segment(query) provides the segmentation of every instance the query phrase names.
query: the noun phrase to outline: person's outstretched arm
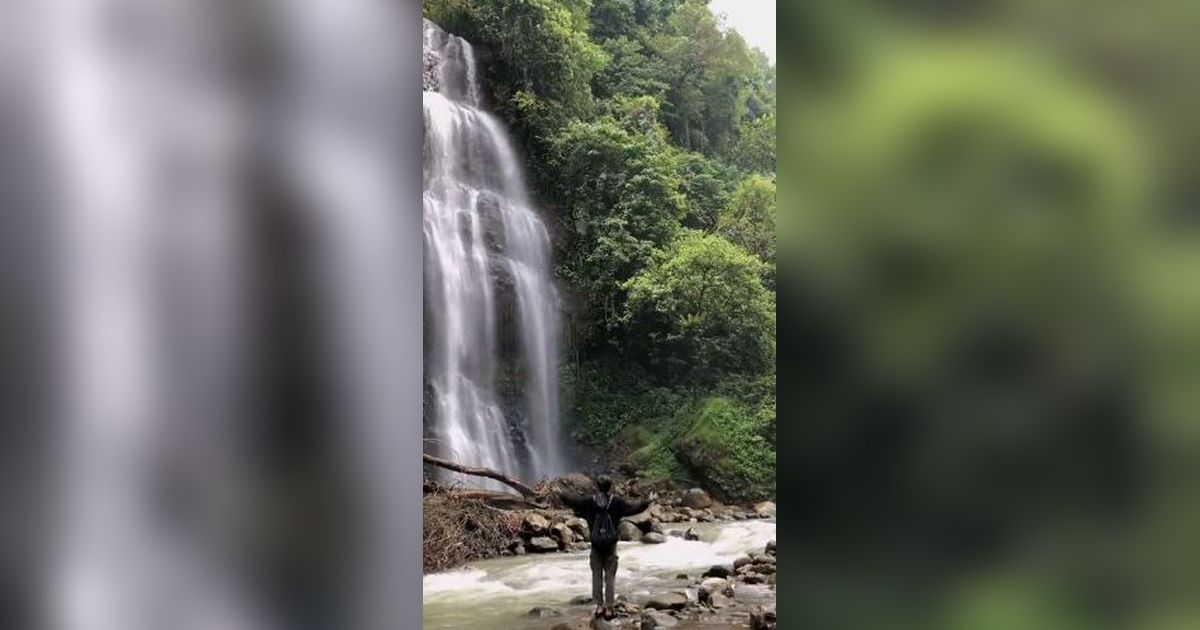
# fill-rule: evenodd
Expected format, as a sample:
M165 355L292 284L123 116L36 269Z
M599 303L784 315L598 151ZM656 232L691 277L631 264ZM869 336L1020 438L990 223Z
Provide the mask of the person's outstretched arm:
M649 508L650 500L638 497L616 497L613 503L613 512L619 516L631 516L642 512Z
M588 519L592 511L594 504L593 497L590 495L559 491L559 499L578 516Z

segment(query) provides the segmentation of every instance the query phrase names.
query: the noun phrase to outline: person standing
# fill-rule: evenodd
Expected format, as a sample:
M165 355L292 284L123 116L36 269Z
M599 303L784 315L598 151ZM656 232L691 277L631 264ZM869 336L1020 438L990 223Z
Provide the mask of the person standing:
M606 475L601 475L593 479L598 491L595 495L575 494L565 491L558 493L562 502L589 523L591 544L590 563L592 575L592 597L597 607L594 615L612 618L615 598L615 577L618 566L617 544L619 540L617 524L622 517L638 514L648 508L650 501L646 499L619 496L614 493L612 478Z

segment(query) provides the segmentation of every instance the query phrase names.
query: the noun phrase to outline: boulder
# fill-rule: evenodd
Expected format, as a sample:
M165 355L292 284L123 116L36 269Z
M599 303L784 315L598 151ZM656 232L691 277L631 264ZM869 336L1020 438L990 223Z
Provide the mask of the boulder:
M716 577L721 578L727 578L734 574L734 571L729 567L721 565L714 565L702 574L702 578Z
M651 596L644 604L644 609L671 610L682 610L687 606L689 601L686 593L675 591L670 591Z
M680 573L675 576L675 579L682 580L688 580L689 578L688 574L684 573Z
M655 611L647 611L642 613L640 629L645 630L656 630L662 628L675 628L678 624L678 620L666 613Z
M563 616L562 611L556 608L539 606L529 610L526 614L527 616L539 618L546 618L559 617Z
M774 566L778 563L776 557L764 554L756 554L751 556L754 565L758 566L767 565Z
M642 532L647 532L651 531L652 521L653 520L648 510L631 516L624 517L621 521L631 523L638 527Z
M697 541L700 539L699 535L694 528L689 528L684 532L683 539L690 541Z
M534 536L539 536L548 532L550 525L549 521L543 516L537 513L530 513L525 516L522 523L522 529L524 532Z
M666 542L666 537L662 534L654 532L644 534L639 541L644 544L660 544Z
M513 554L519 556L526 555L527 552L525 546L522 544L517 544L513 549Z
M590 539L590 527L586 520L578 517L573 517L564 522L573 531L577 534L580 539L586 540Z
M733 597L734 593L733 587L727 579L712 577L702 580L698 590L698 598L701 603L711 603L712 599L714 595L722 595L728 597Z
M552 487L557 491L565 492L578 495L592 495L596 493L597 489L592 479L586 475L581 473L571 473L555 478L552 482Z
M623 519L618 525L618 532L621 541L634 541L640 539L642 533L640 529L635 525Z
M777 513L777 507L775 503L771 501L764 501L754 505L754 511L756 515L762 518L766 518L775 517Z
M559 547L559 543L552 538L545 536L537 536L530 539L528 543L529 551L540 553L545 553L558 551Z
M777 545L775 540L771 540L766 543L765 549L765 553L772 555L777 555Z
M742 566L752 564L753 560L748 556L741 556L734 560L733 565L735 571L739 570Z
M698 488L691 488L684 492L682 498L682 504L688 508L695 509L704 509L712 506L713 502L708 493L702 489Z
M556 523L550 527L551 536L558 540L564 547L574 542L575 534L570 527L563 523Z
M766 607L755 606L750 612L750 628L753 630L775 630L777 621L775 608L773 605Z
M580 595L572 598L569 602L570 605L584 605L589 604L593 602L593 598L589 595Z

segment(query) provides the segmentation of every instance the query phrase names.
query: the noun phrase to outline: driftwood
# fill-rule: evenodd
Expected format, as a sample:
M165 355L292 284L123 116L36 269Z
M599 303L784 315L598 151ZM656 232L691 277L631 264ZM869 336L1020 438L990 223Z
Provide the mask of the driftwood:
M523 497L532 501L541 498L539 494L531 487L508 475L488 468L465 466L452 461L436 457L426 453L422 455L425 463L468 475L483 477L499 481L517 490Z

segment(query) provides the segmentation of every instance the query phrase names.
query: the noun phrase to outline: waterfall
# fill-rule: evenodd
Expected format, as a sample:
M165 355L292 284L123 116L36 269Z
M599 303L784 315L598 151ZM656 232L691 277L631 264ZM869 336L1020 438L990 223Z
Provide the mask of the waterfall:
M424 229L426 268L426 328L430 341L426 364L433 399L431 424L439 451L456 461L537 477L561 472L557 373L559 321L558 295L551 277L549 230L530 203L518 155L503 125L485 110L476 55L470 43L424 21L425 76L424 107L425 126ZM525 393L518 405L508 404L497 383L507 375L507 338L516 338L520 372L516 385Z

